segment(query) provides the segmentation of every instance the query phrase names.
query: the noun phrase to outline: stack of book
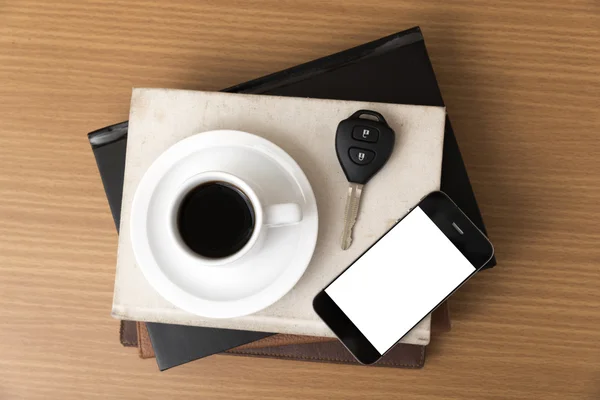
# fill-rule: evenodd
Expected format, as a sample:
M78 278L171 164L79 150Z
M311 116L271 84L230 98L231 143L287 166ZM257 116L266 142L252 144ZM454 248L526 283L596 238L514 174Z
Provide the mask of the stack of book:
M225 92L334 99L437 106L444 106L420 29L414 28L354 48L226 89ZM217 353L339 363L355 363L354 359L336 339L326 338L168 324L121 321L120 341L124 346L138 346L142 358L155 357L161 370ZM93 149L116 226L119 226L124 177L128 123L125 122L92 132L88 136ZM486 232L451 125L447 118L445 128L441 183L441 189L450 195L480 229ZM426 345L400 344L375 365L380 366L418 368L424 366ZM450 327L448 304L444 303L432 316L431 329L433 333L449 331ZM496 262L493 258L485 268L493 267Z

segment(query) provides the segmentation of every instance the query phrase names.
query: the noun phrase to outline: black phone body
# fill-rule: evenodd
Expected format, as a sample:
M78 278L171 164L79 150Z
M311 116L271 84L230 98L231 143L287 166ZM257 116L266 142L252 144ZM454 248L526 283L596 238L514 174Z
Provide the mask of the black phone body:
M313 305L315 311L360 363L369 364L376 362L422 320L487 263L494 255L493 246L487 238L469 219L445 193L437 191L431 193L424 198L315 297Z

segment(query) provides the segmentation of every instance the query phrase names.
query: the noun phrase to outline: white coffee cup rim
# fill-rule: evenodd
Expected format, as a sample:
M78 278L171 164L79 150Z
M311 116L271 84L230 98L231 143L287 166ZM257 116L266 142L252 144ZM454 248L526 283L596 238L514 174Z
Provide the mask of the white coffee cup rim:
M205 171L194 175L185 180L181 185L174 199L170 208L171 214L169 218L171 226L168 232L186 254L190 257L197 260L201 264L205 266L224 266L231 265L246 254L253 248L257 241L263 228L264 214L262 205L256 193L245 181L233 174L221 171ZM177 216L181 202L192 189L204 183L218 181L230 184L242 191L249 199L254 211L254 228L251 236L247 243L239 250L230 256L218 258L211 258L200 255L189 248L184 242L179 233L177 222Z

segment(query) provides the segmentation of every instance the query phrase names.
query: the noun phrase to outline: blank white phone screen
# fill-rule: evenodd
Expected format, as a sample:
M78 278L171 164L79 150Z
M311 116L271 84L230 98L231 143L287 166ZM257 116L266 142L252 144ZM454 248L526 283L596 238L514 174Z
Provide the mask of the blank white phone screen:
M325 291L329 296L375 348L380 354L384 354L390 348L458 286L475 271L475 267L467 259L423 211L420 207L418 206L329 286Z

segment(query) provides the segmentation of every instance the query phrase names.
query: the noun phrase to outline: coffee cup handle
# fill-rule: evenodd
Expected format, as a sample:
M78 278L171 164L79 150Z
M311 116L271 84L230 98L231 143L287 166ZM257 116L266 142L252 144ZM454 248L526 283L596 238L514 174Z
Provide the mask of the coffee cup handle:
M295 203L283 203L281 204L277 204L266 207L265 212L264 224L269 227L275 227L289 225L297 223L301 221L303 217L301 207Z

